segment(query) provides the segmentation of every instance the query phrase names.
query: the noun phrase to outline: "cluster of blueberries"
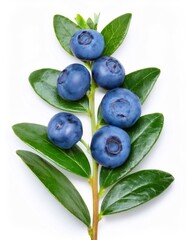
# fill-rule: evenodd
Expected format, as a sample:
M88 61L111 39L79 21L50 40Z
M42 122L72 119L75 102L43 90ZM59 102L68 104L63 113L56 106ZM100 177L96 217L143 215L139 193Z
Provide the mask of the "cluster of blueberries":
M129 136L124 129L132 126L139 118L141 114L141 104L139 99L134 93L127 89L119 87L123 84L125 77L125 70L119 61L113 57L109 56L101 56L105 45L103 36L98 32L94 30L88 30L87 29L77 31L73 36L70 42L70 47L73 54L79 59L93 61L91 72L93 79L97 85L108 90L101 102L101 113L103 118L108 125L105 126L96 131L92 138L91 145L91 153L94 159L100 164L109 168L116 168L123 164L127 159L129 155L131 146ZM63 149L69 149L81 139L83 133L81 121L73 114L64 112L60 112L51 119L48 125L48 137L53 144ZM57 81L57 91L60 97L66 100L75 101L80 99L89 91L91 79L90 73L84 65L80 64L71 64L64 69L60 74Z

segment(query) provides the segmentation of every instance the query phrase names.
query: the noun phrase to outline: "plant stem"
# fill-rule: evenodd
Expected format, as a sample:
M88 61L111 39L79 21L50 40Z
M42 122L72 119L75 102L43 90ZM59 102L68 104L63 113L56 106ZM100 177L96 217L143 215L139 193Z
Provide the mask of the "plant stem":
M89 144L88 144L82 139L79 141L84 145L87 150L88 153L90 153L90 149Z
M93 218L91 236L91 240L97 240L98 230L98 224L99 218L98 214L99 210L99 205L98 186L98 165L96 161L92 158L93 168L93 175L91 181L92 192L93 202ZM91 88L89 97L89 101L90 113L91 123L92 135L95 133L96 129L95 109L95 93L96 87L95 83L92 78Z
M91 239L93 240L97 240L98 230L98 226L99 218L98 214L99 210L99 206L98 189L98 165L93 158L93 176L92 187L93 203L93 215L92 232Z

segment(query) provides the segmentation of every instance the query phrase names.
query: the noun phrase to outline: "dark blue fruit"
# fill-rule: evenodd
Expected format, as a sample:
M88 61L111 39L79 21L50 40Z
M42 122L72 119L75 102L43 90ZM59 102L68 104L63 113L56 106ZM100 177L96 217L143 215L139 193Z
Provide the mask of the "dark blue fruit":
M104 49L104 39L100 32L98 32L94 30L83 29L85 30L80 30L76 32L73 36L70 41L70 47L73 54L78 58L84 60L94 60L101 56L102 53Z
M68 149L70 148L78 142L81 138L83 133L82 128L82 124L78 117L70 113L61 112L53 116L48 125L47 133L48 135L49 140L55 145L63 149Z
M91 143L91 153L94 159L100 164L105 167L110 168L115 168L121 166L127 159L129 155L130 151L130 139L127 133L123 130L117 127L109 125L108 125L99 129L93 136Z
M57 82L57 89L59 96L66 100L70 100L75 101L81 99L86 93L89 90L90 84L91 79L89 71L88 72L87 68L80 64L71 64L62 71L59 76Z
M93 77L97 85L106 89L112 89L121 86L124 81L125 77L125 71L123 67L119 61L113 57L103 56L95 61L93 65L92 70Z
M104 119L107 123L122 128L126 128L130 127L135 124L135 123L139 118L141 114L141 104L139 98L134 93L127 89L121 88L117 88L109 91L107 93L104 97L101 102L101 112Z

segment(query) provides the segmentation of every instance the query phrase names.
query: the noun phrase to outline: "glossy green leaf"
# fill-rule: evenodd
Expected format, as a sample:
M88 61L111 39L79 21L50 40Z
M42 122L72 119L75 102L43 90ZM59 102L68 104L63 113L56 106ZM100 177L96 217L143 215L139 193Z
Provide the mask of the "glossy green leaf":
M158 170L143 170L130 175L129 175L115 185L108 193L104 199L102 203L101 210L101 215L107 215L116 213L129 210L140 205L149 201L154 198L160 194L172 183L174 179L172 175L166 172Z
M51 105L57 108L65 111L78 112L87 112L88 110L88 100L87 96L78 101L69 101L62 99L59 95L58 96L56 84L57 86L57 79L59 75L60 71L53 69L42 69L34 71L30 74L29 79L31 85L37 94L43 99Z
M80 28L85 29L89 29L90 28L87 23L84 19L80 14L77 14L75 18L76 21Z
M160 74L160 69L156 68L145 68L131 73L127 75L126 76L123 87L124 87L130 90L136 94L140 99L141 103L143 103L144 102L151 91L156 81Z
M61 15L55 15L54 18L53 23L56 36L59 42L64 49L65 50L71 55L73 55L70 48L70 41L75 32L76 32L81 29L81 28L69 19Z
M128 13L118 17L109 23L101 32L102 36L103 35L105 42L105 46L104 50L103 55L109 56L111 55L117 50L124 40L127 34L131 19L132 15L129 13Z
M58 200L62 205L85 224L89 227L90 225L90 215L87 207L84 201L78 191L65 175L43 159L35 154L28 151L26 151L18 150L17 153L21 158L33 172L47 188Z
M114 169L110 169L102 167L100 175L100 185L102 190L122 179L123 178L133 169L140 163L149 152L156 142L158 138L163 127L164 118L162 114L158 113L155 113L151 114L145 115L141 117L140 118L134 126L129 129L126 129L131 139L131 151L129 157L125 163L121 166L118 168Z
M44 126L36 124L28 123L20 123L13 126L13 129L15 133L20 139L45 157L66 170L86 178L90 178L90 166L88 160L86 156L81 149L77 146L72 147L71 149L65 150L59 148L52 144L49 140L47 134L47 128Z

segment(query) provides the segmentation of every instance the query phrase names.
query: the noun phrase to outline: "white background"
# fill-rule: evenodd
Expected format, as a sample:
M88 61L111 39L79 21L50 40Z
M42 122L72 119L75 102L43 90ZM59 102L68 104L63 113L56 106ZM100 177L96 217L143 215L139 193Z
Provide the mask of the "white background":
M60 46L54 34L52 22L54 14L61 14L73 20L77 13L82 14L85 18L92 17L94 13L101 13L98 31L113 19L129 11L133 15L131 25L126 40L114 56L122 62L127 73L146 67L157 67L161 69L161 74L152 92L143 107L143 114L161 112L165 115L165 125L159 140L152 151L135 170L144 169L158 169L170 172L174 175L175 181L162 195L148 203L128 212L106 217L99 223L99 240L110 240L137 239L141 240L172 239L184 240L187 236L187 166L186 141L187 135L186 90L187 73L186 69L187 59L187 18L185 1L175 0L131 0L127 1L97 0L92 1L74 0L65 1L61 0L7 0L1 1L0 24L1 37L0 35L1 87L0 101L1 107L0 129L1 135L0 180L1 186L0 205L2 209L0 215L1 221L1 239L6 240L12 239L59 240L65 239L70 240L88 240L87 230L83 224L63 208L16 155L15 150L20 149L30 149L13 134L11 127L14 123L25 122L32 122L47 125L49 120L58 110L48 105L35 94L28 81L28 77L31 72L37 69L48 67L61 70L69 64L78 60L68 55ZM67 175L79 190L91 211L91 192L85 180L68 173ZM79 113L84 125L84 139L90 142L90 133L88 119ZM98 93L98 102L101 97L101 93Z

